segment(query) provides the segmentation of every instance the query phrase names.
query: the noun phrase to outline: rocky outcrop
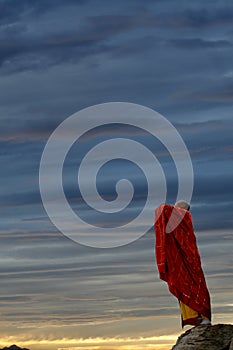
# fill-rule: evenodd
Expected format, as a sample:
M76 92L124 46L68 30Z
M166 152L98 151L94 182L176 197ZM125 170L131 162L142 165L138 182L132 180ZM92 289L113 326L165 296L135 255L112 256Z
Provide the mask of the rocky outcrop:
M219 324L215 325L201 325L193 328L187 331L179 337L176 344L172 348L172 350L233 350L233 325Z
M21 348L14 344L14 345L9 346L11 347L5 347L1 349L0 350L30 350L26 348Z

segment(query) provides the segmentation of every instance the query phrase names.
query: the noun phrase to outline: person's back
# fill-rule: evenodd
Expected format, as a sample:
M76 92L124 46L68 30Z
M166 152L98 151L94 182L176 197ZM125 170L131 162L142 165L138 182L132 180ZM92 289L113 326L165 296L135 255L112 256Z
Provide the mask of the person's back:
M184 201L179 201L173 206L165 204L160 205L156 210L155 225L154 225L156 236L156 257L160 278L167 282L170 292L178 298L180 306L182 319L182 326L187 325L196 325L210 323L211 317L210 299L203 272L201 266L200 256L197 248L195 235L193 230L191 214L189 212L190 205Z

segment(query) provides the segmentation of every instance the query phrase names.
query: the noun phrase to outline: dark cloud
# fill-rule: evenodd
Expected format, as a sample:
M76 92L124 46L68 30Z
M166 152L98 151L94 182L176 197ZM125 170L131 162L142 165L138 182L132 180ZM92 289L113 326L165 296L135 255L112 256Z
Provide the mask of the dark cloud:
M64 2L61 0L23 0L19 1L15 0L0 0L0 19L2 24L14 23L18 21L24 17L37 16L53 9L58 8L64 6ZM72 4L81 5L88 2L88 0L66 0L66 6Z
M190 153L193 160L200 160L198 161L207 160L210 162L214 162L226 160L231 158L231 146L232 144L231 135L233 127L233 123L229 120L216 120L214 121L208 121L200 123L191 122L190 124L176 124L176 126L179 131L184 139L186 143ZM222 134L224 134L224 138L222 138Z
M31 299L30 298L26 296L3 296L5 297L0 297L0 304L6 305L7 304L15 304L27 302Z
M223 3L207 1L205 3L201 3L183 4L177 7L176 4L171 1L162 2L159 4L153 1L150 1L148 7L144 7L145 12L154 13L154 11L157 15L158 23L162 26L173 28L191 28L195 30L200 28L205 29L212 28L216 26L222 26L228 24L232 21L233 15L233 10L231 4Z
M203 6L202 8L196 9L188 9L184 11L181 15L178 14L176 19L174 22L177 26L184 27L203 28L211 26L223 25L231 22L233 18L233 11L231 5L229 8L225 7L216 7L210 10L209 8Z
M12 72L45 68L66 62L74 63L91 56L104 53L109 54L116 52L126 55L133 55L138 52L139 42L133 37L141 33L141 46L146 44L143 38L152 35L144 34L149 31L154 34L155 40L149 40L148 45L157 45L163 40L156 35L158 29L159 34L165 28L198 27L220 23L224 23L233 18L231 12L202 10L176 11L172 14L166 14L159 5L158 14L151 14L149 10L141 13L138 8L135 14L129 14L127 10L125 14L117 13L100 14L93 16L80 17L78 6L70 9L70 13L61 11L64 3L60 2L38 1L26 1L18 2L13 0L3 3L2 17L11 18L24 12L29 13L11 25L3 27L0 34L0 42L1 50L0 61L3 71ZM231 47L231 43L227 39L211 40L199 38L178 38L170 39L169 43L175 47L197 49L210 48L214 49ZM49 10L54 12L58 17L56 28L49 29L49 17L39 17L41 25L40 31L35 31L32 20L34 11L40 14ZM131 40L125 45L121 35L131 36ZM73 17L77 10L77 25L69 18L71 13ZM70 4L77 4L73 1L68 1L65 5L68 9ZM67 21L65 26L63 16ZM124 49L120 50L123 44ZM12 3L17 3L15 7Z
M232 43L226 40L205 40L198 38L190 38L188 39L175 39L170 41L170 43L176 47L184 49L192 50L199 49L213 49L220 48L218 49L232 47Z
M198 95L198 93L192 96L192 98L197 99L208 102L223 103L225 104L228 103L232 104L233 100L233 87L231 84L227 83L226 82L226 86L219 89L215 89L217 90L213 91L206 92L200 95Z
M21 206L24 205L28 205L37 204L40 200L40 196L38 192L32 192L34 193L26 192L28 193L23 192L23 193L16 194L12 194L7 196L2 196L0 206L5 206L3 207L12 206L14 207L19 205Z

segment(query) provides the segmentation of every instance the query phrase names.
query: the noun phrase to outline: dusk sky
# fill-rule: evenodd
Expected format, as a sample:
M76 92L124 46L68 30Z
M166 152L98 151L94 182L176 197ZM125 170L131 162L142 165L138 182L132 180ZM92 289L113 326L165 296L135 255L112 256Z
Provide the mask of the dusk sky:
M108 249L88 247L74 242L60 232L49 219L42 202L39 186L39 170L42 153L50 134L71 115L87 107L107 102L128 102L148 107L160 113L178 130L191 156L194 174L194 186L191 209L196 236L212 304L213 323L233 323L232 275L233 271L232 209L233 205L232 173L233 169L233 144L232 140L233 122L233 4L229 1L217 1L127 0L0 0L0 136L1 178L0 313L0 348L15 343L33 350L111 350L170 349L182 332L178 302L168 291L165 283L159 280L154 251L155 240L152 221L147 233L130 244ZM149 133L141 129L128 126L111 124L93 129L72 146L65 162L63 171L64 191L73 210L81 215L86 221L107 228L113 223L122 225L138 215L145 202L147 186L143 172L130 161L119 159L111 161L98 172L98 190L103 199L111 201L116 198L116 182L123 177L133 182L135 192L132 203L122 215L109 214L98 215L83 202L77 183L77 171L84 154L100 142L116 137L127 138L144 144L158 159L165 173L167 182L167 203L174 204L177 193L177 179L176 166L164 146ZM75 230L86 235L91 234L82 225ZM153 210L159 203L156 197Z

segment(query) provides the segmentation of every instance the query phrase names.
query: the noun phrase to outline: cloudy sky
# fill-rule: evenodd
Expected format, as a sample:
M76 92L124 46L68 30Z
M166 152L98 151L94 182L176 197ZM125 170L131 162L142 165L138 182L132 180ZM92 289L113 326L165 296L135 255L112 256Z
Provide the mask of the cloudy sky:
M167 286L159 279L155 264L153 222L149 223L148 232L133 243L114 248L99 249L75 243L61 233L49 219L41 200L39 185L39 169L42 152L51 133L72 114L93 105L109 102L130 102L148 107L160 113L177 129L189 150L194 172L194 188L191 202L193 219L204 271L212 299L213 323L233 323L232 284L232 174L233 166L232 162L233 42L233 6L230 1L197 1L147 0L99 0L0 0L0 94L1 220L0 271L1 277L0 300L0 346L16 343L34 350L127 349L169 349L181 332L179 309L176 300L167 290ZM83 201L77 182L77 171L84 154L100 142L117 137L126 138L142 143L157 157L167 180L167 203L175 203L178 183L175 164L166 148L154 137L144 130L128 126L111 124L91 130L72 146L64 164L63 175L65 196L72 208L84 221L103 228L125 224L138 215L145 202L148 188L142 171L130 161L119 159L108 163L98 172L98 190L103 200L116 200L116 182L122 178L128 178L134 186L133 201L120 216L115 214L98 214ZM92 234L84 224L76 227L77 232L87 236ZM154 206L159 203L155 197Z

